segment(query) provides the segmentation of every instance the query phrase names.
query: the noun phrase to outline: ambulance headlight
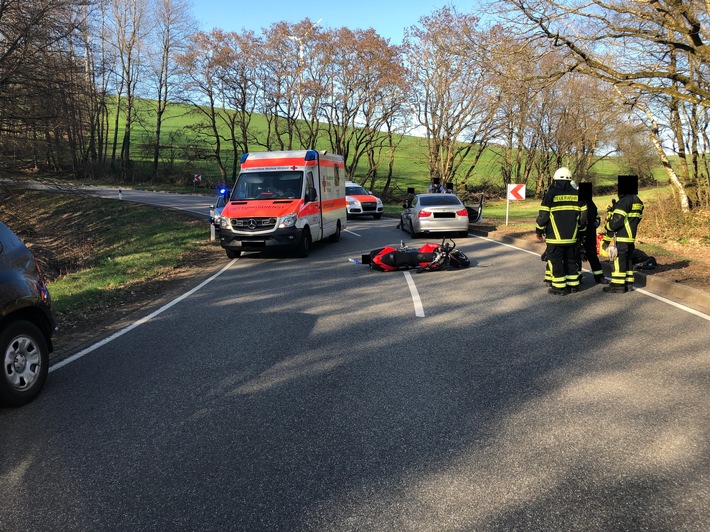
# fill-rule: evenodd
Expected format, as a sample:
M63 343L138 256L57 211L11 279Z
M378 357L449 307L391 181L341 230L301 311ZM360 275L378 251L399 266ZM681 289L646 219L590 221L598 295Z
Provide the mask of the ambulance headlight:
M380 198L376 198L377 202L377 206L378 208L382 208L383 206L382 200Z
M360 203L357 199L353 198L348 198L348 204L353 207L356 207L360 205Z
M230 224L229 222L229 218L228 218L221 216L219 218L219 224L221 228L229 228Z
M296 212L291 214L287 215L284 217L279 225L279 228L284 228L291 227L295 226L295 225L297 221L297 216Z

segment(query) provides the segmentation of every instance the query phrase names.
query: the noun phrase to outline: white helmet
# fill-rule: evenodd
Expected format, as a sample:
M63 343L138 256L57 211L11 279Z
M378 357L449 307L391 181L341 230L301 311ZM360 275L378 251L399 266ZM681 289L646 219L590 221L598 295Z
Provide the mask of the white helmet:
M568 167L560 167L555 173L553 177L553 179L558 180L570 180L570 182L572 178L572 174Z

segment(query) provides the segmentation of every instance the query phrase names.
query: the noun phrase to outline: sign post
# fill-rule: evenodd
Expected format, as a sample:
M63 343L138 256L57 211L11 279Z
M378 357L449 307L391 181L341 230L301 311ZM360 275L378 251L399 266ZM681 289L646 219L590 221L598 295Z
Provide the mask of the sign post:
M526 196L526 184L508 184L507 187L506 215L506 220L505 224L508 225L509 213L509 205L511 200L515 201L520 200L524 200Z

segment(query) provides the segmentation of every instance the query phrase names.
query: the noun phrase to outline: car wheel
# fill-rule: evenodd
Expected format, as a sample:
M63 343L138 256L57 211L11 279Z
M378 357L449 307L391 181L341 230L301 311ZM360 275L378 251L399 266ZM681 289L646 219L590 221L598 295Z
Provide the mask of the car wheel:
M399 227L402 231L406 232L405 224L404 219L403 217L400 217L400 222Z
M377 220L381 219L382 215L381 213L376 213L378 214L374 214L373 217L376 221Z
M311 251L312 243L312 238L310 232L307 227L303 232L301 239L297 245L296 250L296 255L301 258L309 257Z
M236 251L227 249L226 251L226 255L231 259L237 258L241 256L241 251Z
M29 403L39 394L44 385L47 378L49 362L49 352L46 339L38 327L29 321L19 320L9 324L0 334L0 359L2 363L2 371L0 375L0 403L11 406L19 406Z
M330 242L337 242L340 240L341 232L341 225L339 220L337 224L336 232L332 235L329 238Z

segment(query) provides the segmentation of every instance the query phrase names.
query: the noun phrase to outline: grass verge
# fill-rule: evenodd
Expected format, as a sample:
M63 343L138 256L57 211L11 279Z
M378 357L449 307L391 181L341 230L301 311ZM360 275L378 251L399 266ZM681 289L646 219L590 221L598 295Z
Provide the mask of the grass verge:
M185 267L197 265L213 256L215 244L209 241L209 230L206 221L175 211L126 202L119 202L76 193L68 194L3 188L0 192L0 219L20 236L32 250L48 282L60 328L69 328L86 319L108 313L129 303L159 293L160 285L178 276Z

